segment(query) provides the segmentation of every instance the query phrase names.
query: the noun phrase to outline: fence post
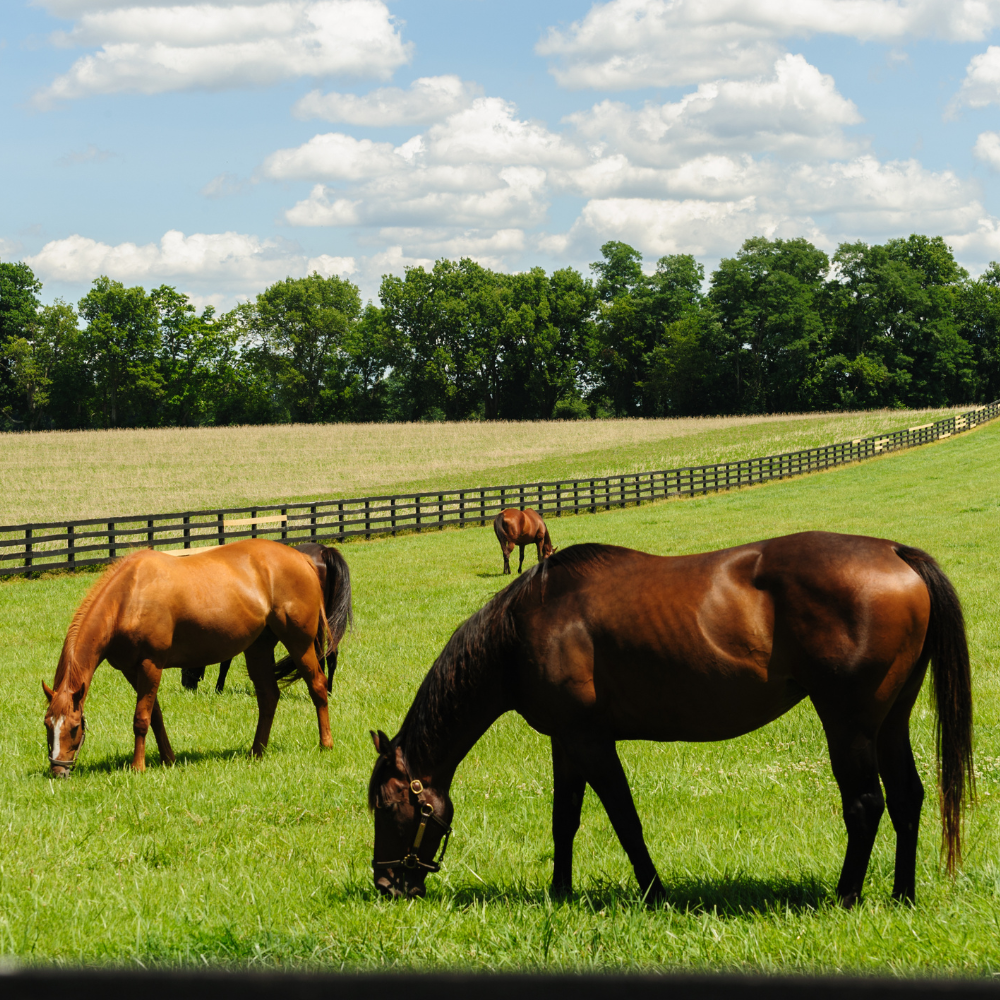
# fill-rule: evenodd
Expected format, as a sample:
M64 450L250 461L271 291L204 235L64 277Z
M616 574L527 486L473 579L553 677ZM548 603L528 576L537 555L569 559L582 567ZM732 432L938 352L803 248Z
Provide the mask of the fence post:
M523 484L520 488L519 509L523 512L525 505L525 498L524 487Z
M224 513L220 512L217 516L218 524L218 543L220 546L225 544L225 528Z
M32 545L31 541L32 535L32 529L29 527L25 529L25 550L24 567L32 567Z
M561 482L557 482L556 487L556 516L561 518L561 502L562 486Z
M465 492L463 491L459 493L459 520L460 528L465 528Z
M147 540L150 548L154 548L154 533L152 529L154 524L153 520L147 520Z
M421 504L419 495L414 495L415 503L415 518L416 530L419 534L421 531Z
M485 490L480 490L480 516L479 520L480 526L484 526L486 522L485 507Z
M543 488L542 483L538 483L537 487L538 499L537 505L538 511L541 515L544 509Z
M338 505L339 534L342 542L344 537L344 505L341 501Z
M183 530L184 541L183 548L186 549L190 549L190 527L188 526L190 523L190 516L183 516L183 523L185 526Z
M589 488L591 503L590 509L591 513L596 513L596 503L595 484L595 480L591 479L589 482Z
M281 538L286 541L287 537L287 508L282 506L280 512L284 519L282 522Z
M252 508L251 513L251 538L257 538L257 524L256 520L257 516L257 510Z
M365 536L366 540L370 540L371 533L370 528L370 501L366 500L364 501L365 509Z
M74 525L70 524L67 527L67 532L68 536L67 543L68 550L67 561L71 566L75 565L75 541L74 534L75 532Z
M315 544L317 535L316 524L317 523L316 514L317 509L315 505L311 505L310 508L310 540Z
M443 504L443 494L438 494L438 514L439 530L443 530L444 515Z
M391 529L392 527L391 536L396 537L396 498L394 495L390 501Z
M116 558L115 531L115 522L112 521L107 523L109 543L109 558L113 560Z

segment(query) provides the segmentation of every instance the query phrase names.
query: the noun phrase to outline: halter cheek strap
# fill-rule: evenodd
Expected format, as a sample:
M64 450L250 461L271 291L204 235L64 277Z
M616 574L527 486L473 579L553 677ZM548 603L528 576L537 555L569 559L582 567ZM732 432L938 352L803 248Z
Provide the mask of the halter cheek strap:
M439 873L445 856L452 828L436 815L432 803L421 801L420 796L425 790L420 779L411 779L409 787L416 799L421 818L410 850L403 858L390 861L372 861L372 869L390 868L401 866L410 870L422 869L430 873ZM429 819L432 820L445 830L442 848L438 859L427 862L421 860L417 853L421 845Z

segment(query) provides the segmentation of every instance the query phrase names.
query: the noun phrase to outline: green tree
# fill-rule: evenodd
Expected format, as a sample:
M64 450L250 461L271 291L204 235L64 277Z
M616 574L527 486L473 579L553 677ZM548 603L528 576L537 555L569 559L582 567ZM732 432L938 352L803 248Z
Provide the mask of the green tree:
M252 349L254 357L269 369L293 420L307 422L345 419L349 417L350 386L348 345L352 326L358 321L362 310L359 290L354 284L337 276L324 278L316 272L304 278L288 278L271 286L258 296L255 303L246 312L249 328L256 337Z
M978 402L989 402L1000 399L1000 264L993 261L977 281L967 282L958 292L956 303L956 311L960 335L972 347L976 384L973 398Z
M18 419L24 400L23 389L19 386L15 372L19 364L23 373L23 363L16 360L21 356L22 348L11 346L14 341L26 339L35 322L39 304L38 296L42 286L28 265L22 262L6 263L0 261L0 411L9 421Z
M79 302L79 314L87 323L81 338L81 344L91 378L102 425L106 427L155 425L158 421L157 406L163 394L163 378L158 369L157 356L160 341L158 312L155 302L141 287L126 288L122 283L103 276L94 281L92 289Z
M804 239L784 239L748 238L735 258L724 258L712 276L709 296L728 337L728 356L724 359L730 378L736 412L774 412L813 409L821 394L826 351L828 299L825 280L829 265L827 255Z

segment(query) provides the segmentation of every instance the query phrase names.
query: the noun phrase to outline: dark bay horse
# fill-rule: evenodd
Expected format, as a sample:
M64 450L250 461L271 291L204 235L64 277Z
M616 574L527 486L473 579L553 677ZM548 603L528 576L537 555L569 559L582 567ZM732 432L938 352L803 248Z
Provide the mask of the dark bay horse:
M291 548L269 540L249 540L205 550L182 560L151 550L138 550L111 566L87 595L72 619L57 667L53 689L42 683L49 705L45 718L52 775L66 778L75 766L85 735L84 706L96 667L105 659L123 673L136 691L134 769L145 770L145 739L151 725L164 762L175 760L156 697L163 669L200 667L245 653L248 671L256 690L259 718L251 752L261 757L269 736L280 691L273 647L280 640L307 682L317 714L321 746L331 747L326 685L317 654L317 643L325 650L329 633L319 581L311 559Z
M519 547L519 562L518 573L522 571L525 545L535 544L539 563L555 551L552 545L548 530L541 515L533 509L508 508L498 513L493 522L495 533L499 541L504 561L504 576L511 573L509 558L515 546Z
M913 901L919 817L924 794L909 742L909 717L930 661L937 712L937 745L943 837L949 872L959 860L963 792L972 789L972 713L969 657L960 603L952 585L932 557L917 549L880 539L810 531L696 556L660 557L606 545L576 545L555 554L511 584L456 630L420 687L396 738L372 733L378 755L369 786L369 806L375 811L374 881L383 895L423 895L426 874L439 869L433 855L450 830L453 809L448 793L457 766L493 722L509 709L519 712L533 728L551 737L553 765L554 894L571 891L572 846L587 783L601 799L648 901L664 896L616 748L617 740L712 741L733 738L765 725L808 696L823 722L849 840L836 894L846 907L859 900L880 818L887 803L896 838L894 898Z
M332 682L337 663L339 645L352 618L352 599L350 573L347 562L336 548L308 542L293 546L312 560L317 573L324 596L324 609L330 629L329 646L325 645L317 648L320 664L327 678L326 684L328 693L332 690ZM182 685L189 690L197 690L199 682L204 678L206 667L184 668L182 672ZM279 677L288 677L298 669L291 657L287 655L276 664ZM223 693L226 679L232 660L226 660L221 663L216 686L216 693Z

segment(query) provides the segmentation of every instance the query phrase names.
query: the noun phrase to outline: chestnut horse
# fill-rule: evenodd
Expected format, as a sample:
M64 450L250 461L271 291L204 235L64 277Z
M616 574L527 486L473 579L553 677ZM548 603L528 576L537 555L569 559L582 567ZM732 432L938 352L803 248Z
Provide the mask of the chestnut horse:
M539 562L551 555L555 550L552 545L548 530L541 515L533 509L508 508L498 513L493 522L495 533L499 541L504 561L504 575L511 575L509 557L515 546L519 547L520 556L518 574L522 571L525 545L535 544Z
M337 666L338 648L352 616L350 571L346 561L335 548L316 543L306 542L293 547L311 558L316 569L324 596L324 609L331 632L329 646L317 647L320 665L327 677L326 686L329 693L332 689L332 679ZM182 668L182 686L196 692L200 681L204 678L206 667ZM278 676L285 677L298 670L291 657L286 655L277 665ZM232 661L227 659L221 663L216 685L216 693L223 693L226 679Z
M450 831L453 809L448 791L459 763L499 715L513 709L551 739L553 764L554 894L571 891L572 846L587 783L601 799L648 902L665 898L616 749L617 740L712 741L734 738L771 722L808 696L823 722L849 840L836 895L847 908L859 900L877 830L886 802L896 835L894 898L913 901L919 817L924 793L911 750L908 721L929 661L933 666L943 843L949 872L959 860L963 791L972 788L972 711L969 658L959 597L937 563L921 550L879 539L810 531L700 555L660 557L610 545L576 545L555 554L512 583L457 629L424 679L396 737L372 733L378 755L369 786L369 805L374 811L374 882L389 896L423 895L425 876L441 866L433 856Z
M138 550L111 566L87 595L72 619L57 667L53 689L42 683L49 705L45 718L52 775L66 778L76 764L85 733L84 706L96 667L105 659L124 674L136 692L134 770L145 770L145 739L151 725L162 760L171 764L174 759L156 695L163 669L206 666L245 652L248 672L256 690L259 718L251 752L259 758L267 744L280 691L273 649L280 640L308 684L317 715L321 746L331 747L326 685L317 654L317 644L325 650L329 632L319 580L310 558L287 546L267 540L249 540L204 550L182 560L151 550Z

